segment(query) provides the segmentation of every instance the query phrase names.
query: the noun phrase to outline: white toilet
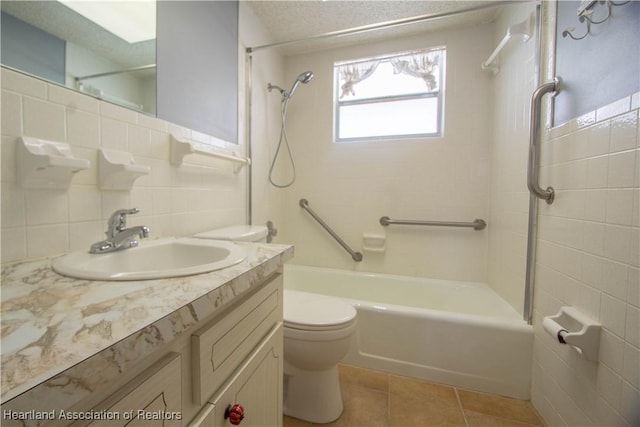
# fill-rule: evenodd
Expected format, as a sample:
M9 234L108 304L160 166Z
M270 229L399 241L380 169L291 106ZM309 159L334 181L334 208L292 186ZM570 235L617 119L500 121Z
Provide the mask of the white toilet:
M338 418L344 410L338 377L337 363L347 354L351 338L356 326L356 311L354 307L336 298L292 290L284 289L284 399L283 408L286 415L316 423L328 423Z
M193 237L197 238L219 240L241 241L248 242L265 242L268 234L268 230L266 226L246 225L235 225L217 229L211 230L194 235Z
M327 296L285 289L283 298L284 314L284 391L283 410L286 415L315 423L325 423L332 422L340 416L343 410L343 404L338 377L337 363L347 354L352 335L356 327L356 312L355 308L339 299ZM231 226L194 235L197 238L238 241L265 242L268 233L267 226Z

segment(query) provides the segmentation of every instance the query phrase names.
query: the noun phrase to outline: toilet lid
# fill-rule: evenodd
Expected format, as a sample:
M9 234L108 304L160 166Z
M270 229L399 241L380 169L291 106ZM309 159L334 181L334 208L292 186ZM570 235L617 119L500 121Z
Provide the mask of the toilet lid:
M344 327L353 322L356 316L356 311L353 306L337 298L287 289L284 290L284 325L298 329L319 330L336 329Z
M236 226L231 226L200 233L193 236L196 238L207 239L222 240L243 241L256 242L264 238L268 235L268 230L266 226L248 225L240 225Z

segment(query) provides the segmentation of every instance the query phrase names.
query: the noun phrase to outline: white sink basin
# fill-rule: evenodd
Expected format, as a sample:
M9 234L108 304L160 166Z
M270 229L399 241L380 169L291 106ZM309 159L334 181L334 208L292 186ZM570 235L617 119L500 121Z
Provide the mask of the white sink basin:
M82 279L116 281L156 279L191 275L214 271L234 265L244 260L248 254L244 249L230 242L189 238L170 238L151 241L144 241L137 247L101 254L91 254L87 252L77 252L69 254L55 260L52 266L57 273L67 276Z

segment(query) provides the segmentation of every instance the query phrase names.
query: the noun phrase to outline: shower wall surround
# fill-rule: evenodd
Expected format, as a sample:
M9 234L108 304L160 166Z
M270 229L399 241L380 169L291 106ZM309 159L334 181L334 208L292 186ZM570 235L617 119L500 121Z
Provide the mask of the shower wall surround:
M112 212L120 208L138 207L140 213L129 217L129 225L147 225L151 230L151 237L182 236L217 227L245 221L246 205L246 174L233 174L232 163L193 155L188 164L178 167L169 164L169 133L207 142L208 136L164 121L131 111L7 69L2 70L2 263L87 249L90 244L103 238L107 219ZM74 155L91 161L91 169L77 173L68 191L38 190L23 190L16 181L15 150L17 138L22 135L69 143ZM137 163L151 167L150 173L136 181L131 191L100 191L97 181L97 154L99 147L131 152Z
M529 194L526 183L529 137L529 99L536 86L535 75L535 56L537 35L526 42L515 39L508 43L499 58L500 70L492 79L493 93L493 135L490 147L490 195L488 277L489 285L517 310L523 313L528 226ZM535 3L508 6L501 11L494 28L494 46L497 46L513 23L522 22L531 14L537 13Z
M285 81L293 81L300 72L313 69L315 78L302 90L298 90L288 106L287 132L296 163L297 181L285 193L285 225L282 230L282 240L296 245L295 263L306 265L458 280L487 281L487 231L433 227L381 226L378 221L384 214L393 218L452 221L472 221L476 218L487 218L489 210L489 148L492 124L491 74L481 70L480 65L493 49L492 25L479 25L474 27L423 33L418 36L390 39L380 42L293 56L285 58ZM333 62L438 46L447 47L445 117L443 137L348 143L332 143ZM307 198L314 210L355 250L361 250L364 233L386 234L386 253L364 252L364 261L355 264L347 253L297 205L301 198Z

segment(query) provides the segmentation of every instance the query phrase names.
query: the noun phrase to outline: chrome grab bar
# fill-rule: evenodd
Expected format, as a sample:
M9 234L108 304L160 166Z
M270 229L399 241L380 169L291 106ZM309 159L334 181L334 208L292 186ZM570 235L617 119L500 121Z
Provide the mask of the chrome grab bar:
M472 222L459 222L437 221L408 220L399 220L391 219L387 216L380 217L380 224L384 226L393 225L408 225L431 226L460 227L467 227L472 228L477 231L479 230L483 230L487 225L485 221L481 219L476 219Z
M362 261L363 257L362 253L354 251L325 223L309 206L309 202L305 198L299 200L299 205L311 215L332 237L349 253L354 261L358 262Z
M545 200L547 204L552 204L555 197L555 192L553 187L541 188L538 183L539 177L539 167L538 163L539 151L539 133L540 123L541 101L543 96L548 93L552 93L552 96L559 91L559 78L554 78L552 82L543 84L534 91L531 98L530 111L530 130L529 153L527 180L527 184L529 191L537 197Z

